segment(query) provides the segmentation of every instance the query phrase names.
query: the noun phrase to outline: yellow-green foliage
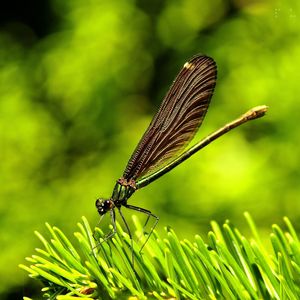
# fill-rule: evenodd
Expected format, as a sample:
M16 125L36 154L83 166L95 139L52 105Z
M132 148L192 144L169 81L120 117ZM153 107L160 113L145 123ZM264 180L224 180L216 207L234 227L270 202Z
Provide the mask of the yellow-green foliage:
M46 224L51 235L51 241L37 233L45 249L35 249L38 253L27 258L29 265L20 265L21 268L28 272L30 277L40 280L44 283L43 294L49 299L71 300L75 296L87 299L130 299L130 295L138 299L190 299L194 300L219 299L298 299L300 295L299 283L300 267L299 253L300 247L299 241L294 228L288 218L283 219L288 230L283 230L277 225L272 226L273 231L270 235L272 249L268 250L263 243L253 221L247 212L245 216L252 232L253 237L248 239L228 220L222 227L215 222L211 223L213 230L209 232L207 243L197 234L192 242L186 239L180 241L172 229L166 228L167 236L163 238L154 231L141 253L139 244L135 242L131 243L129 236L118 226L118 234L108 241L103 242L103 231L96 230L100 235L100 239L95 240L88 221L83 216L82 223L78 224L80 231L75 233L80 246L72 244L60 229ZM142 237L142 227L137 218L133 217L137 236ZM135 255L132 261L132 250Z
M95 225L98 217L94 205L95 199L100 196L109 197L116 179L120 177L127 161L179 69L190 56L201 52L213 57L218 65L218 81L209 111L197 138L204 136L252 106L266 104L271 108L265 118L246 125L211 145L164 177L134 195L129 203L149 209L161 217L158 230L169 224L182 237L191 237L206 230L210 219L221 221L228 218L239 224L243 210L249 210L260 226L279 221L284 214L295 220L300 216L299 198L300 190L299 104L300 26L300 1L176 0L169 1L95 0L58 1L51 0L48 15L34 15L42 20L48 17L50 25L39 33L21 20L2 21L0 31L0 212L1 235L0 295L24 283L23 275L16 266L34 247L33 230L42 230L45 220L56 224L68 233L82 214L92 218Z

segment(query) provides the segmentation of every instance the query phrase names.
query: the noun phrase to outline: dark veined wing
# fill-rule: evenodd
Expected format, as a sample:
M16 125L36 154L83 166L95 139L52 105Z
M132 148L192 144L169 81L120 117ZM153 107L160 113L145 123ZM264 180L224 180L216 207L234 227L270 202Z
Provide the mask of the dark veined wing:
M143 136L132 155L123 174L123 178L128 180L131 179L137 180L152 173L166 165L167 163L176 158L192 139L197 131L202 122L207 110L215 87L217 72L217 68L213 59L206 56L199 55L186 62L170 88L159 109Z

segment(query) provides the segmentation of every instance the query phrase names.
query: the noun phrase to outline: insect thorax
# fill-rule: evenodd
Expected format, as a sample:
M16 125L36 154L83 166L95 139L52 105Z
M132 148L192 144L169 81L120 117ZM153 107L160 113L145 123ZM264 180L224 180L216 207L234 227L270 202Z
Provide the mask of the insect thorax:
M114 202L116 206L122 205L122 204L126 203L127 199L135 192L136 188L134 180L130 180L128 181L122 177L118 180L117 181L113 191L112 198L111 198L113 202Z

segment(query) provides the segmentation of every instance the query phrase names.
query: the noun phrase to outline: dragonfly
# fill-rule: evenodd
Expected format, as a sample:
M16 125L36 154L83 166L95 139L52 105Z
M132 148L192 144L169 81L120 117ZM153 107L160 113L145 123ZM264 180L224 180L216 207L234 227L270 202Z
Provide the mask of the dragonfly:
M235 128L247 122L264 116L268 108L266 105L257 106L251 109L236 119L230 122L198 142L193 146L186 149L200 127L208 109L214 90L216 84L217 74L217 67L215 62L212 58L205 55L196 55L184 64L174 81L162 102L159 109L135 149L127 164L122 176L117 180L113 190L112 195L109 199L100 198L96 200L96 206L97 210L100 215L100 222L105 214L109 212L113 229L103 240L109 239L117 232L116 225L116 210L118 211L125 225L130 238L132 241L132 236L128 225L122 212L122 208L130 209L147 215L146 224L151 216L155 219L144 246L159 221L159 217L147 209L128 204L128 200L135 192L151 183L170 171L216 139Z

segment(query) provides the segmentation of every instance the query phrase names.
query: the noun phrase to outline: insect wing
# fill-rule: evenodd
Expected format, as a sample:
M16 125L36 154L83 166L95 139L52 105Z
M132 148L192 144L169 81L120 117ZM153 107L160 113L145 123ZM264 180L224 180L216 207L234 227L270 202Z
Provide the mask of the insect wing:
M206 56L199 55L194 57L189 61L185 63L182 69L176 78L164 99L160 107L136 148L131 157L123 174L123 178L136 180L144 177L152 173L161 168L169 162L177 157L192 139L197 131L203 120L209 105L215 86L217 74L217 68L213 59Z

